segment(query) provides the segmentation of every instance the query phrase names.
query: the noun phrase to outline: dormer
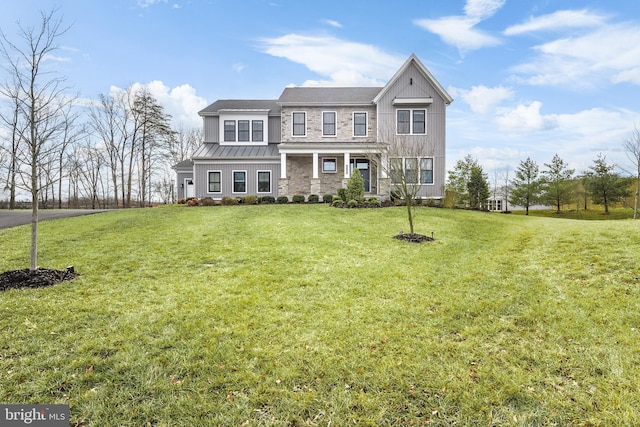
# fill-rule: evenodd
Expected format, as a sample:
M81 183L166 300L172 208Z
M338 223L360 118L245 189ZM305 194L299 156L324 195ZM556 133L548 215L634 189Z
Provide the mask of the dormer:
M218 111L219 117L219 141L220 145L267 145L269 132L268 130L269 124L268 115L270 110L266 109L222 109Z

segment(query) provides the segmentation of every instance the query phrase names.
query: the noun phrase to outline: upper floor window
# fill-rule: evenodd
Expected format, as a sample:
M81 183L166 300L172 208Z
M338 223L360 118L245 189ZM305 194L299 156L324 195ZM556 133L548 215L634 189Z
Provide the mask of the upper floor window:
M292 119L293 127L292 132L293 136L306 136L306 112L292 112Z
M236 141L236 121L234 120L225 120L224 123L224 141L227 142L232 142Z
M261 120L252 120L252 140L257 142L261 142L264 140L263 131L263 121Z
M249 120L238 120L238 141L241 142L248 142L250 139L250 135Z
M426 134L426 109L397 109L397 134Z
M336 112L322 112L322 132L323 136L336 136Z
M367 112L355 112L353 115L353 126L354 124L353 133L354 136L367 136Z

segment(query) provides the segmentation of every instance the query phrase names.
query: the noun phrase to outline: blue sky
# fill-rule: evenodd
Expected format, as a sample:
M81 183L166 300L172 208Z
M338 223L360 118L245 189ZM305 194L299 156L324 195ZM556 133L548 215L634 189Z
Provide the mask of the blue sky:
M578 171L586 169L601 152L611 163L628 164L622 145L640 123L640 2L633 0L410 0L396 1L358 0L326 1L280 0L58 0L3 0L0 27L10 39L15 37L17 20L28 26L39 22L38 13L59 6L59 15L71 28L60 40L60 48L51 60L83 99L94 100L102 93L136 84L149 84L155 96L163 103L177 125L194 128L202 123L196 112L217 99L242 98L277 98L287 85L382 86L413 52L455 99L448 109L448 168L468 153L478 159L488 173L514 167L529 156L543 166L556 153Z

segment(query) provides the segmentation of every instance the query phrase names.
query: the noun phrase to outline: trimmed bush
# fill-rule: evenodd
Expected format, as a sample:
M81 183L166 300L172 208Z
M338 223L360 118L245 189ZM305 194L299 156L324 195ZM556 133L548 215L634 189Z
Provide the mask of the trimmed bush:
M215 201L210 197L205 197L200 200L200 206L213 206L215 205Z
M297 194L292 197L292 202L295 203L304 203L305 201L305 196L300 194Z
M313 194L312 194L308 196L308 202L311 203L318 203L319 201L319 195Z
M338 197L344 201L345 200L347 200L347 192L346 188L341 188L337 190L338 196Z
M249 196L244 196L242 202L243 204L252 205L256 205L258 202L258 197L254 195L247 195Z
M278 204L287 204L289 201L288 197L286 196L278 196L277 201Z
M369 206L376 207L381 207L381 202L377 198L373 197L369 199L368 200L367 202Z
M358 202L364 201L364 181L358 169L354 167L352 174L347 183L346 196L347 196L346 200L355 200Z
M335 207L342 207L344 203L343 200L338 197L334 198L333 198L332 202L332 206Z
M188 206L198 206L199 204L199 202L197 198L188 198L186 204Z
M232 197L226 196L224 197L223 197L221 201L222 205L228 206L232 205L236 205L238 203L236 199Z
M332 203L333 197L334 196L330 194L326 194L324 195L323 196L323 203Z
M354 208L358 207L358 201L354 199L350 200L349 201L347 204L348 207L350 208Z
M263 196L259 198L259 203L264 204L272 204L276 202L276 198L272 196Z
M179 204L186 204L186 202L185 198L181 198L176 202Z

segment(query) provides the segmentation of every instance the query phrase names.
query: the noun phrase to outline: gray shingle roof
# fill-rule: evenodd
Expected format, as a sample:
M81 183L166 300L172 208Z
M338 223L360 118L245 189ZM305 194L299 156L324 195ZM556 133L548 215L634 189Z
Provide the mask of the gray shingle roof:
M381 91L382 87L294 87L290 88L285 88L278 101L280 104L311 105L325 104L340 105L356 105L371 104L376 95Z
M193 161L189 159L185 160L184 160L174 165L173 169L189 169L193 168Z
M244 100L246 99L238 100L228 99L226 100L218 100L197 113L202 116L205 115L218 115L218 111L227 109L232 110L269 110L269 116L280 116L280 108L276 100Z
M206 143L201 145L193 155L193 159L218 159L222 158L227 159L231 158L236 159L266 158L270 157L279 159L278 144L272 144L256 146L247 146L221 145L217 143Z

